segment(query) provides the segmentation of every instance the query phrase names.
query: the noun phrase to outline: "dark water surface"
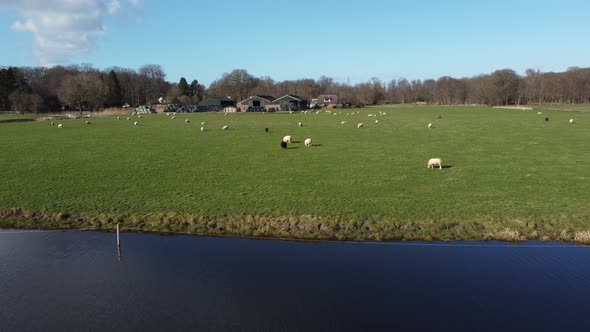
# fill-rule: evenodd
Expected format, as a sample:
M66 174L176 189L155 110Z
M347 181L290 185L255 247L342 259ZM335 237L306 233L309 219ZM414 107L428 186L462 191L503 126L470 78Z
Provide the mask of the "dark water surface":
M164 236L122 233L122 260L118 260L114 234L89 232L46 232L0 231L0 331L160 330L319 331L429 330L448 331L590 331L590 248L572 245L535 243L515 245L496 243L464 242L453 244L310 243L182 236Z

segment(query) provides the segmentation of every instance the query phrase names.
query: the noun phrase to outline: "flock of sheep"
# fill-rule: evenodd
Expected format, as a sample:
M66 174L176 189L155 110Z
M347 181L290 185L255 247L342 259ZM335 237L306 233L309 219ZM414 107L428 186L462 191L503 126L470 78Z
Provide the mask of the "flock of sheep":
M443 167L443 162L441 158L431 158L426 165L428 169L438 167L441 171ZM288 145L289 144L293 143L291 134L283 137L280 145L282 149L287 149ZM304 145L308 147L313 146L312 139L307 137L304 141ZM165 113L167 116L171 116L172 120L176 119L176 113ZM201 122L200 130L205 131L206 122ZM364 128L364 123L360 122L355 126L359 129ZM225 131L229 129L229 125L224 125L221 129ZM433 123L428 123L427 128L430 129L434 128ZM345 114L348 115L361 114L357 111ZM143 116L133 113L132 116L137 116L140 120ZM133 125L135 126L139 126L139 122L134 120ZM63 128L63 123L57 124L57 128ZM569 119L569 124L574 124L574 119ZM303 127L303 122L298 122L298 127ZM386 115L386 112L379 111L379 115ZM306 114L313 111L302 111L301 114ZM376 117L376 114L368 114L369 117ZM86 120L85 125L91 125L90 121ZM326 110L325 113L332 114L331 110ZM190 120L185 118L185 123L189 124ZM341 121L342 126L348 122L346 121ZM51 122L51 126L56 126L55 122ZM269 133L269 128L265 128L265 132ZM121 120L121 116L117 116L116 119ZM441 114L436 119L442 119ZM131 120L131 117L126 117L126 120ZM544 121L550 121L547 116ZM320 113L320 111L315 111L316 115ZM338 115L335 111L332 115ZM379 120L375 120L375 123L379 123ZM537 112L537 114L542 114L542 112ZM291 110L290 114L293 114Z

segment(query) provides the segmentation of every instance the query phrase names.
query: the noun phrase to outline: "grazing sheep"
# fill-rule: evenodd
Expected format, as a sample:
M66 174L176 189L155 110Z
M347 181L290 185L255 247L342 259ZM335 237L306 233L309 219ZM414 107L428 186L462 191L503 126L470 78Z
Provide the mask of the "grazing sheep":
M280 144L282 149L287 149L287 142L283 141L282 140Z
M432 123L429 123L428 126L429 129L433 127Z
M293 111L289 111L289 114L293 114Z
M228 116L228 113L225 113L224 116Z
M190 120L189 119L185 119L185 123L190 123Z
M268 133L269 132L269 128L265 128L265 132Z
M57 124L59 125L56 127L61 128L63 127L63 124L59 123L61 124Z
M543 113L539 111L539 112L536 113L539 115L541 115ZM523 108L523 110L524 110L524 109Z
M89 121L85 121L85 124L89 125L92 123Z
M306 138L304 142L305 146L312 146L312 142L311 138Z
M571 124L575 123L574 122L574 119L570 119L569 122Z
M439 166L439 169L442 170L442 159L440 158L433 158L428 161L427 168L433 168L434 170L434 166Z
M201 122L201 125L206 125L206 122Z
M375 120L375 123L379 123L379 120Z
M137 115L139 116L137 117L141 119L143 117L141 115Z
M342 121L341 124L346 124L347 122L346 121Z
M303 127L303 125L301 121L300 123L299 121L298 126Z
M203 131L206 129L204 127L200 127L200 130Z
M222 127L222 130L226 130L230 128L228 127L230 126L226 125Z
M166 113L167 116L171 115L169 114L171 113Z
M56 124L53 122L51 122L51 126L54 126Z
M443 116L439 115L438 114L437 119L442 119L442 117Z
M545 119L546 122L549 122L549 118L547 116Z
M283 141L284 142L288 143L292 143L292 138L289 134L288 136L284 136Z
M131 118L129 117L127 117L126 120L131 120Z
M136 120L134 123L134 126L138 126L139 124Z
M175 117L176 113L176 112L174 112L173 114Z
M118 116L117 119L118 120L122 119Z
M358 123L357 125L357 129L358 128L360 129L364 127L364 124L362 123Z

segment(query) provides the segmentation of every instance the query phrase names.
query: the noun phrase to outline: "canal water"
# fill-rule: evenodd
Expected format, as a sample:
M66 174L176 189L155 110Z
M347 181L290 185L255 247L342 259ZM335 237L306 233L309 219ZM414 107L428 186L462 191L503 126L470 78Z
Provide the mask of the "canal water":
M486 242L430 243L318 243L187 236L165 236L131 233L121 234L122 248L118 255L115 234L92 232L0 231L0 331L78 331L95 330L188 331L376 331L590 331L590 248L571 244L543 243L513 244Z

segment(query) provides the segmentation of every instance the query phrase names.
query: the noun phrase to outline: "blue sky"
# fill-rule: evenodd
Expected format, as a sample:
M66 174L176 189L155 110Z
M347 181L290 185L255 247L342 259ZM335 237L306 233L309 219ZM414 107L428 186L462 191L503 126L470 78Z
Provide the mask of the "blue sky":
M547 71L562 71L572 66L590 67L590 18L590 1L452 1L310 1L233 1L79 0L80 8L71 9L73 0L0 0L0 37L4 42L4 51L0 53L0 65L31 66L41 64L91 63L100 68L115 66L137 68L144 64L153 63L162 65L169 81L177 81L181 76L207 84L235 68L242 68L257 76L269 76L276 80L332 76L338 81L356 83L375 77L388 80L404 77L410 79L436 78L446 75L457 77L471 76L510 67L523 74L528 67ZM73 22L67 20L81 13L93 13L91 17Z

